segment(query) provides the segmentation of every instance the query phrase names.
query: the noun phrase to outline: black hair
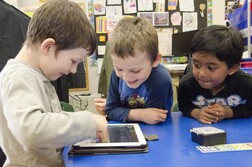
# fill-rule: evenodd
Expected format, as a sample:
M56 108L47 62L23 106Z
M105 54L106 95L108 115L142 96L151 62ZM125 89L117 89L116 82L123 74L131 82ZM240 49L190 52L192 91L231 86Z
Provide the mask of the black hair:
M229 69L235 65L239 65L241 61L244 50L243 36L237 28L233 27L227 27L223 25L212 25L207 27L206 27L199 30L195 35L192 40L190 49L190 53L192 54L198 52L203 52L215 55L220 61L224 61L227 65Z

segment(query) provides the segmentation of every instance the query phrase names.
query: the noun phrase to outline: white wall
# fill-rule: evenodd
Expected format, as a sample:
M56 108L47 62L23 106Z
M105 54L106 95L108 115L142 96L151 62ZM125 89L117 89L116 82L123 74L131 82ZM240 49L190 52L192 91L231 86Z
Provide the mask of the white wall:
M225 19L225 0L212 0L213 4L213 10L212 8L213 14L213 24L225 24L224 17ZM95 95L98 91L98 84L99 76L97 67L89 67L88 73L89 79L89 92L91 93L95 93ZM4 0L7 2L15 6L17 5L18 7L31 6L35 6L39 4L39 0ZM74 0L80 2L83 0Z
M99 80L98 67L89 67L88 71L89 81L89 92L92 93L97 93L98 91L98 82Z
M224 26L225 22L225 0L212 0L213 4L213 10L212 8L213 16L213 24L223 24Z

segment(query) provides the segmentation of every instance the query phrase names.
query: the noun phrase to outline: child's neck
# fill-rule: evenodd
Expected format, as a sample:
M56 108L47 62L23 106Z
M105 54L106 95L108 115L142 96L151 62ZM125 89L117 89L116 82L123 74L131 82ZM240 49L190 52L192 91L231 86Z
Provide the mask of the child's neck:
M37 51L39 50L33 49L32 48L25 46L27 45L24 45L15 58L16 59L24 63L32 66L36 68L39 68L39 63L38 63L40 52Z
M223 82L216 87L210 90L213 96L214 95L215 95L224 89L226 85L226 81Z

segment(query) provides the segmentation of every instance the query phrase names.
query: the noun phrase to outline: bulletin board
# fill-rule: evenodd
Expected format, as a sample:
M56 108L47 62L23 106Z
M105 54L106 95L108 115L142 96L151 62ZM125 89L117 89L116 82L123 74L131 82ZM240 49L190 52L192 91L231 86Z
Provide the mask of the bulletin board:
M212 0L93 0L93 4L94 10L93 9L94 19L94 27L97 35L98 43L98 48L96 52L96 58L103 58L105 51L106 43L110 36L118 21L124 17L132 17L136 16L145 17L149 20L161 35L158 35L164 39L160 39L169 45L172 32L173 33L179 33L183 32L196 30L207 26L209 22L211 15L212 11L211 10ZM164 48L163 47L158 50L163 50L165 56L169 56L171 48ZM168 38L166 40L164 36Z

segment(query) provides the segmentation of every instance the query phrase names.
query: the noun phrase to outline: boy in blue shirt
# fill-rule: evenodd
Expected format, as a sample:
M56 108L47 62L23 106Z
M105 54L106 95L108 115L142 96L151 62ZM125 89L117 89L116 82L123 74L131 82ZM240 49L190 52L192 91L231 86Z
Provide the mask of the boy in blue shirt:
M161 56L158 51L158 38L156 30L148 20L138 17L132 18L125 18L119 21L118 25L114 30L111 39L109 40L112 62L113 60L114 70L111 75L110 85L106 105L106 115L111 119L124 122L133 121L140 121L149 124L156 124L165 121L168 113L171 109L173 100L173 95L171 78L169 72L159 63Z
M213 25L208 27L207 27L200 30L196 33L191 43L190 52L192 55L193 70L181 78L178 91L178 100L179 108L185 116L192 117L205 124L209 124L222 121L224 119L229 118L252 117L252 103L250 102L252 99L252 76L244 72L240 68L240 63L244 49L242 34L234 27L227 27L220 25Z

